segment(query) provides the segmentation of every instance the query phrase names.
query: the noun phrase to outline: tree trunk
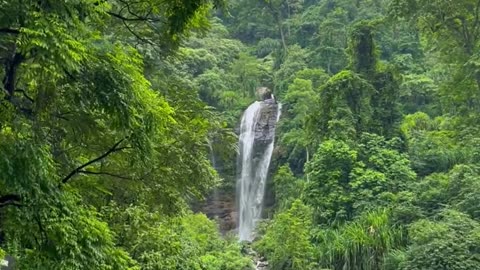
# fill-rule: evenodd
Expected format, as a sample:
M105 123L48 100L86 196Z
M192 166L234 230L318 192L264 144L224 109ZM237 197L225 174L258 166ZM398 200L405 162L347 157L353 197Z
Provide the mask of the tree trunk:
M286 43L284 30L282 25L281 20L280 18L277 18L277 22L279 29L282 42L282 44L285 54L289 53L288 52L287 45Z
M309 151L307 146L306 149L306 163L308 163L310 158L309 157ZM306 179L308 183L309 181L309 175L310 174L306 173Z

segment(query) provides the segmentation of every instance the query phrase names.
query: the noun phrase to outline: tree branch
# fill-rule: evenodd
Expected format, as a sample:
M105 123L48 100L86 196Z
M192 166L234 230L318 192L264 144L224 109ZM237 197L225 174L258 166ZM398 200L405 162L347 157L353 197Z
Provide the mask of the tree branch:
M22 95L31 102L34 103L34 99L29 96L28 95L25 91L26 90L19 89L14 91L17 92L24 94Z
M113 153L129 148L130 147L117 147L126 139L121 139L116 143L107 151L103 154L97 157L78 167L72 171L66 176L63 178L60 184L66 184L71 178L77 174L81 173L84 168L88 167L88 166L100 161L108 156Z
M150 45L155 46L155 44L149 40L146 39L140 36L132 29L131 28L126 21L122 21L127 30L136 38L141 41L145 43Z
M478 27L480 20L479 22L480 18L479 16L480 10L480 0L478 0L475 9L475 19L473 23L472 30L474 37L475 42L478 37Z
M26 58L21 53L17 52L16 45L14 45L12 52L9 58L5 61L3 82L3 87L6 95L5 95L4 99L9 102L20 112L25 115L27 119L33 120L33 109L25 108L20 100L14 98L15 96L15 92L22 92L24 96L28 100L33 103L35 101L27 95L25 91L18 89L16 89L17 73L19 67Z
M116 18L126 21L144 21L144 19L136 18L128 18L116 13L112 12L105 12L108 14Z
M15 89L15 84L17 72L17 69L23 60L23 56L19 53L14 52L13 56L12 56L11 60L8 61L5 67L5 75L3 80L4 88L7 92L7 99L11 99L14 95Z
M0 199L0 208L12 205L13 206L21 207L23 205L19 203L21 201L21 197L19 195L13 194L6 194L8 195L1 196Z
M150 7L149 11L144 14L140 15L133 11L133 7L131 5L139 4L142 5L142 1L135 2L129 1L117 0L124 5L117 14L111 14L107 12L109 14L113 16L118 15L119 15L123 18L117 17L123 20L136 21L162 22L161 21L163 20L159 18L150 17L153 11ZM120 15L126 9L128 14L132 16L127 17ZM163 21L165 24L166 22L167 21Z
M134 14L132 14L132 15L136 16L132 18L130 17L126 17L120 14L112 12L105 12L113 17L114 17L124 21L142 21L155 22L159 22L162 20L160 19L152 18L139 16Z
M18 34L21 32L17 29L5 28L0 28L0 33L14 34Z
M57 114L52 114L52 116L57 118L60 119L67 121L70 121L70 119L66 117L62 114L55 113Z
M107 172L100 172L84 170L82 170L77 173L83 174L100 175L105 175L121 179L130 180L132 180L132 178L119 175Z

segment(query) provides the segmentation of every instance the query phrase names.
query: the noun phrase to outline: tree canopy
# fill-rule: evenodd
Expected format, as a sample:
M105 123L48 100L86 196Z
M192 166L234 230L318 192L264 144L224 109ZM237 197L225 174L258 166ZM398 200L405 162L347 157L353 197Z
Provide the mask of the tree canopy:
M263 256L272 270L305 269L359 270L480 269L480 68L480 1L467 0L259 0L2 0L0 10L0 258L13 258L17 269L147 269L237 270L255 269L254 262ZM219 230L223 218L236 222L235 195L239 124L243 112L257 97L259 87L269 88L282 107L267 185L265 209L253 243L239 243L234 231ZM201 206L230 208L215 217ZM211 198L221 194L223 202L212 203Z

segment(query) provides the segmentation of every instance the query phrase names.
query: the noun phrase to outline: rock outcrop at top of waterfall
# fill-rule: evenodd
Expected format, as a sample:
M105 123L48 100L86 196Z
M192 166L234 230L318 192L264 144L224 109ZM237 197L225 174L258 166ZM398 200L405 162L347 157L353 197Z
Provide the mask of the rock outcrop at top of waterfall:
M261 109L258 121L255 127L255 144L268 144L273 141L275 134L275 126L277 121L278 113L278 104L274 98L273 93L272 95L271 90L265 87L261 87L256 90L257 96L261 101Z
M265 144L269 144L274 139L275 133L275 127L277 119L278 109L278 105L274 99L270 99L262 101L261 109L259 117L257 124L255 128L255 143Z

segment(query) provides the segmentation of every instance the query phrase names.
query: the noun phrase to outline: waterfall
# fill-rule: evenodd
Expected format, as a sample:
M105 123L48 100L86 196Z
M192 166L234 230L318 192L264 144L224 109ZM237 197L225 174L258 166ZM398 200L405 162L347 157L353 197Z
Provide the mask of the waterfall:
M251 241L253 237L253 233L256 223L261 217L266 182L271 158L274 146L274 128L280 113L280 106L272 99L261 102L257 101L250 105L244 113L241 121L239 146L240 154L239 156L240 176L237 183L237 195L239 207L239 237L240 241Z
M207 144L209 148L210 158L211 163L213 168L216 169L217 169L215 154L212 144L213 143L209 140L207 140Z

